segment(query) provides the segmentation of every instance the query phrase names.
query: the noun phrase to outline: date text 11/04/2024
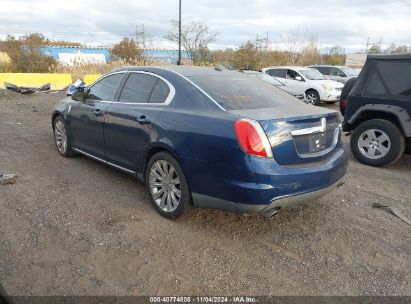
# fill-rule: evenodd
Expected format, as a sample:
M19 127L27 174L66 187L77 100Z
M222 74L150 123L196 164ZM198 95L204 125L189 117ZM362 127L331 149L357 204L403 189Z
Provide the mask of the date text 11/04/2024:
M178 297L169 296L165 297L150 297L150 303L254 303L259 301L255 297L239 296L235 296L227 297L221 296L217 297L213 296L207 297L208 296L186 297Z

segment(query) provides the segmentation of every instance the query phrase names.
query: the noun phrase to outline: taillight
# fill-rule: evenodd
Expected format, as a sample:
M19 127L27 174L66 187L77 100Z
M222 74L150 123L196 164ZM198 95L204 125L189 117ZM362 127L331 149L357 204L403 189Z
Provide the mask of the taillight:
M348 101L349 100L345 99L341 101L341 106L342 108L346 108L348 103Z
M240 119L235 122L235 129L238 142L243 151L251 155L269 158L269 157L273 157L271 146L266 135L263 130L261 126L258 122L252 120L246 119Z

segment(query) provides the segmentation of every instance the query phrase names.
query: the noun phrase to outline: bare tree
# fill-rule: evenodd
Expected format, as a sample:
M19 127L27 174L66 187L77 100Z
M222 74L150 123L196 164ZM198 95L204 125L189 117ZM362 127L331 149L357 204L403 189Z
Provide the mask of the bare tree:
M344 48L338 45L337 45L330 47L328 50L329 57L330 56L344 56L345 54L346 53Z
M218 33L210 31L207 25L203 23L199 22L192 22L185 25L183 23L181 30L181 38L182 44L185 50L190 53L193 64L195 65L202 61L206 61L206 58L202 58L208 49L208 45L214 41ZM172 27L167 36L167 38L175 42L178 42L179 36L178 25L178 21L172 19Z
M305 47L303 49L301 53L300 63L304 65L316 64L320 63L321 59L321 57L318 46L317 40L315 36L311 36Z
M395 43L391 43L390 45L384 52L388 54L401 54L408 53L409 49L406 45L398 45L398 47Z
M302 55L303 50L307 47L308 43L306 34L302 34L297 30L291 30L287 32L282 36L282 40L288 53L290 57L290 60L292 64L297 64L299 61Z

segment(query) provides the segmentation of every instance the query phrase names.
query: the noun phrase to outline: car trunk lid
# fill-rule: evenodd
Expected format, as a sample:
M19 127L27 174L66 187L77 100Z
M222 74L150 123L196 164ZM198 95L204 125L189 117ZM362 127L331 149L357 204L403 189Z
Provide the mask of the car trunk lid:
M279 108L242 110L230 111L242 117L255 120L259 122L267 136L269 140L275 160L282 165L288 165L308 163L319 161L333 151L340 139L340 121L337 112L308 105L302 105L301 107L295 108Z

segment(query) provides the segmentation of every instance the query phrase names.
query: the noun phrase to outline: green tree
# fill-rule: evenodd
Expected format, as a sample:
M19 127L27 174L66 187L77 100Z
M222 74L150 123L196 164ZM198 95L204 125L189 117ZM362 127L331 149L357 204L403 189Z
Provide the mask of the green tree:
M53 70L57 65L56 60L52 57L44 55L41 49L45 44L46 38L42 35L37 33L33 33L17 38L9 35L4 42L3 40L0 45L0 51L6 52L10 57L12 62L9 66L11 72L48 72Z
M245 42L247 43L241 45L234 53L233 63L235 68L240 69L256 69L258 65L257 58L257 51L254 45L254 44L249 41Z
M125 37L119 42L113 45L112 49L111 47L111 52L113 56L130 64L143 60L143 50L138 47L138 46L133 39L130 39Z

